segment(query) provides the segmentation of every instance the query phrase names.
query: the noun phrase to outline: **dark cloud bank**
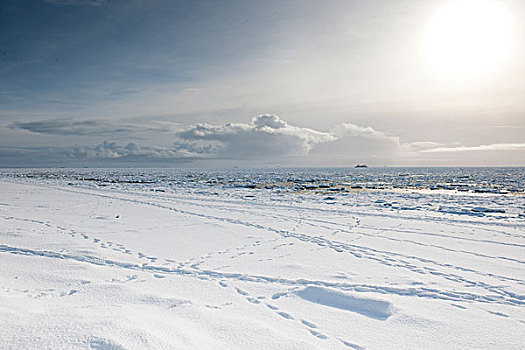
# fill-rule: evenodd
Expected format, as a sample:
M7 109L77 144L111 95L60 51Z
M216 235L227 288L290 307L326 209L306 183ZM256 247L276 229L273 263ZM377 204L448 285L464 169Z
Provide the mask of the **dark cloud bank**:
M153 125L145 126L147 125L127 124L117 125L108 121L100 120L82 120L78 121L64 120L46 120L44 121L22 122L14 122L6 126L10 129L15 130L22 130L34 133L53 135L74 136L113 136L134 134L142 132L167 132L166 127Z

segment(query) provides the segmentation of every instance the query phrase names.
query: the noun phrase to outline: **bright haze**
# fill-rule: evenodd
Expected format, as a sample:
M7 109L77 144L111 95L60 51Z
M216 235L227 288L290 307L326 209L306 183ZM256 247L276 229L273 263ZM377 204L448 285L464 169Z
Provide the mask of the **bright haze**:
M373 166L524 166L525 158L525 2L518 0L231 1L93 0L1 0L0 11L0 166L173 166L198 167L263 166L352 166L360 162Z

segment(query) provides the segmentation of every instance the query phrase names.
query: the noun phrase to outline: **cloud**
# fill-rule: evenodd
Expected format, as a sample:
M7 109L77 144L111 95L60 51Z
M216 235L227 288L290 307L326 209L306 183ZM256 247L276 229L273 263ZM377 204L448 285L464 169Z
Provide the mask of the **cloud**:
M104 143L92 147L86 146L75 146L70 149L69 154L71 158L92 158L105 159L130 158L169 159L194 157L201 157L203 153L206 153L204 148L201 152L195 147L191 151L187 148L174 146L170 147L151 146L140 146L135 143L129 143L125 146L122 146L115 142L104 141Z
M460 152L483 151L508 151L525 150L525 143L514 143L512 144L494 144L474 146L467 146L445 147L435 147L421 150L421 152L426 153L449 152Z
M147 125L141 124L124 124L120 125L104 120L50 120L46 121L20 122L14 122L8 125L8 128L16 130L24 130L34 133L54 135L75 136L99 136L103 135L107 136L135 134L141 132L172 132L172 126L167 124L151 124Z
M174 142L172 147L175 150L188 152L192 154L206 155L210 155L219 153L223 151L223 145L219 143L208 142L190 141L179 140Z
M429 141L418 141L416 142L405 143L401 144L401 150L409 152L425 152L429 150L440 148L451 148L463 146L460 142L444 143Z
M275 115L261 115L252 119L252 123L256 128L260 129L266 127L268 127L272 129L280 129L288 127L288 124Z
M275 115L264 114L253 118L249 123L237 123L215 124L201 123L185 127L167 122L130 122L122 123L99 120L86 120L74 121L60 120L10 123L7 128L34 133L64 136L63 142L74 140L76 135L90 137L94 145L80 145L57 147L46 147L4 148L0 150L2 161L10 160L13 165L20 159L30 159L32 164L47 159L64 163L78 161L83 163L96 161L119 164L131 163L193 162L200 165L213 164L254 164L285 163L291 165L350 165L360 162L372 164L390 164L394 163L411 164L436 160L444 164L465 162L466 157L458 152L493 151L510 151L525 150L525 143L494 144L475 146L465 146L459 142L444 143L431 141L402 142L398 136L367 126L361 126L351 123L343 123L329 131L321 131L292 125ZM118 141L99 141L100 135ZM142 136L143 145L134 143ZM153 142L167 145L154 146L147 144ZM452 152L458 153L453 158Z
M22 122L12 122L7 128L42 134L69 136L114 137L118 140L134 138L141 133L147 133L149 141L160 141L160 132L164 141L171 139L171 146L140 146L134 142L120 143L107 141L93 146L87 145L57 148L46 150L66 159L141 159L145 160L195 158L213 160L227 159L257 161L281 160L285 158L289 161L309 154L316 148L315 157L327 157L336 164L339 158L347 158L357 154L360 158L386 153L390 154L400 149L399 137L369 127L364 127L349 123L343 123L329 132L322 131L291 125L275 115L265 114L254 117L249 123L229 123L221 125L201 123L177 129L174 124L154 122L144 123L120 123L101 120L61 120Z
M327 166L330 166L335 164L348 166L352 166L357 163L378 164L388 164L393 159L397 159L402 151L399 137L376 129L370 126L363 127L352 123L343 123L332 129L331 134L334 138L334 141L318 145L311 153L311 161Z
M290 125L275 115L261 115L253 118L250 124L242 123L230 123L223 125L198 124L176 133L180 139L187 141L211 142L217 146L216 151L220 156L230 158L240 158L259 157L263 158L296 155L305 155L318 144L335 141L338 137L329 133Z
M42 158L45 160L71 160L94 159L109 159L156 160L179 159L200 158L209 152L206 147L200 149L197 147L182 147L176 144L167 147L157 146L141 146L135 143L129 143L125 145L121 145L116 142L104 141L103 143L93 146L78 145L63 147L0 147L0 157L9 158L23 157Z
M333 134L339 138L348 136L355 137L360 137L378 140L384 140L393 141L399 144L399 137L391 135L387 133L380 131L376 130L371 127L362 127L355 124L349 123L342 123L340 126L333 130Z

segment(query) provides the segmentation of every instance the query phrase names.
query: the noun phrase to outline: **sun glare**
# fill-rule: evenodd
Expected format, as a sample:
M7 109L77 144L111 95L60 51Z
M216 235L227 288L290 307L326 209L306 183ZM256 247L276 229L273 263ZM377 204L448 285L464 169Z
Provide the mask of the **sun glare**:
M502 64L509 51L511 42L511 34L510 17L505 7L498 2L487 0L459 0L443 6L434 16L429 23L425 33L424 43L426 59L432 72L442 77L459 78L474 77L486 73Z

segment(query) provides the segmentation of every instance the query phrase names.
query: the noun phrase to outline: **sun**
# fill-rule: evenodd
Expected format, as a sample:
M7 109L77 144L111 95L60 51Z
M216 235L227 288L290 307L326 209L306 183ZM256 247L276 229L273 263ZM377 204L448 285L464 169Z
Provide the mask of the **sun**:
M439 9L427 26L424 38L424 51L428 65L431 71L441 77L454 78L463 78L479 76L486 73L502 64L510 51L512 33L509 14L505 7L499 2L487 0L457 0L446 5Z

